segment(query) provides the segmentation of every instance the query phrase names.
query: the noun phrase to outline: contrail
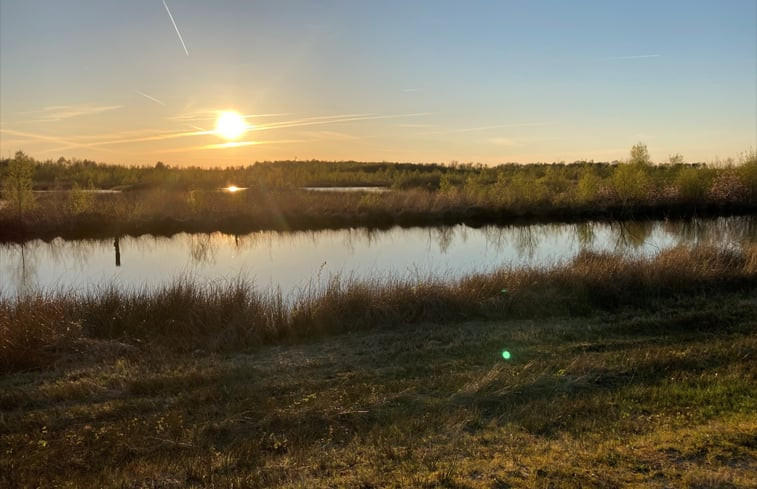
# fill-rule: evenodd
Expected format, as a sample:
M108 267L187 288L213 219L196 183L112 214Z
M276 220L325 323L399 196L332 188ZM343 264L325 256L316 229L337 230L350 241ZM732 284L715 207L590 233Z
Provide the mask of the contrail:
M154 152L157 154L174 153L188 151L201 150L222 149L249 146L255 146L269 144L286 144L305 143L310 141L302 139L291 139L289 140L275 140L253 141L232 142L194 146L168 149Z
M66 146L45 151L52 152L76 148L94 148L105 151L113 151L102 147L107 146L138 142L150 142L217 134L212 130L206 130L175 132L133 137L109 138L110 135L103 135L94 138L90 137L90 142L76 142L55 137L35 134L0 128L0 133L59 143ZM249 131L263 131L287 128L341 123L348 122L424 116L430 113L408 113L404 114L379 115L369 114L347 114L328 116L319 116L301 119L277 122L251 127ZM275 140L271 141L255 141L214 144L178 149L174 151L196 149L217 149L238 146L308 142L307 140Z
M603 58L606 60L623 60L634 59L653 58L660 57L663 55L659 54L648 54L644 55L639 55L627 56L613 57Z
M54 149L58 151L81 147L88 148L95 148L106 151L112 151L101 147L106 146L137 142L157 141L205 135L215 134L215 131L195 131L191 132L175 132L162 134L151 136L102 140L85 143L77 143L58 140L63 143L67 143L66 146ZM14 131L0 130L0 132L6 132L10 134L24 135L30 137L35 137L35 135ZM41 136L36 136L37 139L45 138L52 141L52 138Z
M160 100L145 93L138 90L135 90L135 92L145 98L164 106L166 106L166 104Z
M323 116L290 121L279 122L253 126L250 130L256 131L305 126L330 124L357 121L361 121L385 119L411 117L428 115L431 113L412 113L404 114L382 115L360 114L337 116Z
M10 134L12 135L30 138L36 140L52 142L65 145L64 147L41 151L44 153L70 149L77 148L89 148L94 145L87 143L79 143L64 139L39 134L23 132L7 129L0 129L0 133ZM99 150L110 152L111 150L104 148L95 148Z
M163 0L163 3L165 8L174 27L178 36L182 46L187 56L189 58L189 54L186 46L180 32L168 7L165 0Z

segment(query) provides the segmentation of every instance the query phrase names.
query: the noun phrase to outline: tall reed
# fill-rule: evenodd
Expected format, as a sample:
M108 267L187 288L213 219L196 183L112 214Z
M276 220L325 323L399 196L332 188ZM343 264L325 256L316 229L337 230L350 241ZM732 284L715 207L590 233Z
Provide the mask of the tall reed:
M252 284L241 280L205 285L185 279L157 290L121 291L112 287L84 294L50 292L0 299L0 370L17 370L44 366L85 340L117 340L131 344L157 344L175 351L229 351L293 338L423 322L449 321L480 316L509 318L588 314L592 311L627 306L643 307L652 301L683 294L712 294L728 290L750 290L757 286L757 245L739 248L677 247L648 258L630 258L605 253L583 252L568 263L549 268L505 268L485 274L474 274L458 280L398 277L362 280L333 276L323 286L315 283L288 299L278 290L259 290Z

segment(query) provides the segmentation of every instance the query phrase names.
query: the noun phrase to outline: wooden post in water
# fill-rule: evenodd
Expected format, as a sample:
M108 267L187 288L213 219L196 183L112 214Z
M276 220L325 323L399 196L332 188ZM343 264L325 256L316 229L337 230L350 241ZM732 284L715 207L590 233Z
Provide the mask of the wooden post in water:
M120 268L121 264L121 257L120 250L119 239L117 236L114 240L115 256L115 266Z

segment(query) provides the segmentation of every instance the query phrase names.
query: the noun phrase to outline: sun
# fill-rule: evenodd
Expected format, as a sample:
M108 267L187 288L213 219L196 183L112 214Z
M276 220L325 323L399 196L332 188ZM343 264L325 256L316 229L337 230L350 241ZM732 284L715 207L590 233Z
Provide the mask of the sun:
M246 132L249 127L244 118L238 113L234 111L224 111L219 114L216 123L214 132L220 137L227 140L235 140L242 136Z

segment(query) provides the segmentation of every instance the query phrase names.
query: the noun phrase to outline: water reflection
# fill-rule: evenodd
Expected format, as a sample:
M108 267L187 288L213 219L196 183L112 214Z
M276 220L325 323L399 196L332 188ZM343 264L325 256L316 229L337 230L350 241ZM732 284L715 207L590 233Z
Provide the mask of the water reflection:
M37 272L38 256L26 243L12 245L17 258L14 262L10 262L1 268L3 271L3 276L7 276L17 295L25 295L34 292L37 286L37 282L36 278Z
M644 246L648 241L658 223L650 221L628 221L613 223L612 226L616 228L617 239L615 245L615 251L619 252L624 251L638 250Z
M634 255L648 255L678 244L727 246L757 242L757 217L747 217L611 223L544 224L472 228L462 225L390 230L354 229L293 232L262 231L243 235L227 235L222 233L180 234L170 237L116 237L112 240L41 241L0 245L0 294L12 296L38 290L60 289L85 291L100 283L126 288L157 287L189 274L199 282L240 277L254 281L259 287L280 286L284 291L306 286L314 280L326 280L334 273L362 277L413 274L453 277L474 272L484 272L500 266L547 265L572 258L582 249Z
M215 258L219 245L218 240L213 239L213 235L205 233L201 233L197 234L185 234L191 258L195 264L210 264L215 263ZM235 244L238 242L235 238Z
M590 222L583 222L574 225L574 232L580 249L583 250L590 249L594 244L596 237L595 224Z
M449 249L455 237L455 228L448 226L442 226L429 229L429 241L437 242L440 253L445 254Z
M117 236L114 240L115 263L116 268L121 266L121 261L120 248L119 239Z

